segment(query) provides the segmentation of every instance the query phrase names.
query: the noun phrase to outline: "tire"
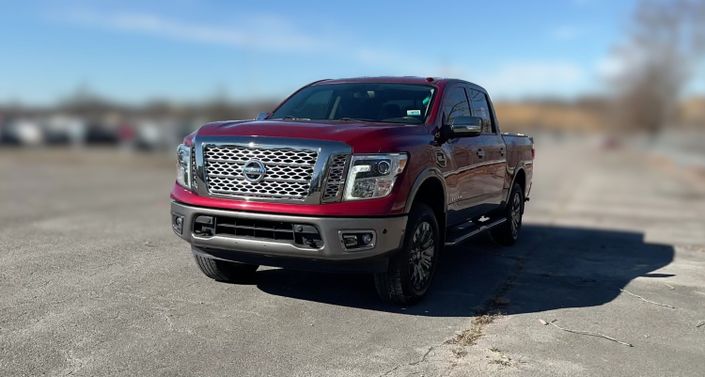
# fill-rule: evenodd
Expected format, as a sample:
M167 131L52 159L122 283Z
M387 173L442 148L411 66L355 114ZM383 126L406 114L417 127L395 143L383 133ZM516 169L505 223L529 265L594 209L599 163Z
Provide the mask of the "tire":
M422 203L416 203L410 213L404 237L403 248L391 257L387 271L374 275L375 287L380 298L385 301L397 304L411 304L417 302L425 295L429 288L436 270L442 245L438 223L434 213L430 207Z
M501 245L508 246L515 244L518 239L522 224L522 218L524 210L524 196L523 191L520 185L514 184L507 204L505 210L506 221L500 225L491 230L491 234L494 241Z
M217 281L234 283L235 282L245 282L253 280L255 276L255 273L259 266L257 265L245 264L234 262L228 262L214 259L194 254L195 261L201 271L207 276Z

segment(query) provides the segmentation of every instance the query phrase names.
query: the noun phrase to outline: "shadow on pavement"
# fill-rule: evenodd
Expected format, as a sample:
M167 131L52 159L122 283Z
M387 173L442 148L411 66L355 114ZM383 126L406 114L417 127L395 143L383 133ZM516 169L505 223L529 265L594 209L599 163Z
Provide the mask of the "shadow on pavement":
M514 246L506 248L495 245L485 236L480 236L454 248L446 249L429 295L421 303L405 308L381 303L376 296L371 277L367 275L313 273L278 269L265 270L257 272L257 287L267 293L329 304L421 316L472 316L500 292L511 298L509 305L501 309L505 314L539 312L553 309L586 307L606 304L620 294L620 290L636 277L660 278L667 275L651 273L673 261L674 250L670 245L645 244L641 233L552 226L524 225L520 241Z

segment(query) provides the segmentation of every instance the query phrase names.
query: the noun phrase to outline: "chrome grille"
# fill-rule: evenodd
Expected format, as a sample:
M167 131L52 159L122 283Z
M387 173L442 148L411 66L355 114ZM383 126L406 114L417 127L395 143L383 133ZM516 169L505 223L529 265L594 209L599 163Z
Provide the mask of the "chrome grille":
M328 171L328 175L325 186L323 190L321 199L325 202L335 201L339 199L345 184L345 171L348 154L339 154L331 156Z
M210 194L231 196L302 200L309 196L311 182L314 168L318 155L318 151L307 149L279 148L250 148L238 145L217 145L205 144L204 149L204 158L207 187ZM266 166L266 173L260 182L252 182L246 180L242 173L243 166L250 160L258 160Z

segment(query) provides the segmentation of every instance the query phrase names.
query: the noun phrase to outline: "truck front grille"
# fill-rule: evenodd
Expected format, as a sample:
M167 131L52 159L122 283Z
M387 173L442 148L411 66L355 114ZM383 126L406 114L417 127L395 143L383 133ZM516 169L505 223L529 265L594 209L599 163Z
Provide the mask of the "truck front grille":
M348 154L337 154L332 156L331 155L326 183L323 190L321 200L325 202L340 200L346 179L345 174L346 165Z
M219 145L205 144L204 149L204 157L206 181L209 194L242 197L250 197L279 199L302 200L309 196L314 167L318 156L318 151L309 149L277 148L253 148L237 145ZM243 166L252 161L259 161L265 166L265 172L261 180L253 182L243 175Z

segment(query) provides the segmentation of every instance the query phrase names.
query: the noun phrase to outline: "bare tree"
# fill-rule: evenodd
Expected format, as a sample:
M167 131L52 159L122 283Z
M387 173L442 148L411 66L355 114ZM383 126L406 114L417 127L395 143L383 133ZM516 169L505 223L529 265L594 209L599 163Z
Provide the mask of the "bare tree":
M705 0L642 0L638 4L628 31L628 38L616 51L616 56L621 67L613 78L618 107L619 121L623 126L640 129L655 133L673 120L677 104L705 51Z

